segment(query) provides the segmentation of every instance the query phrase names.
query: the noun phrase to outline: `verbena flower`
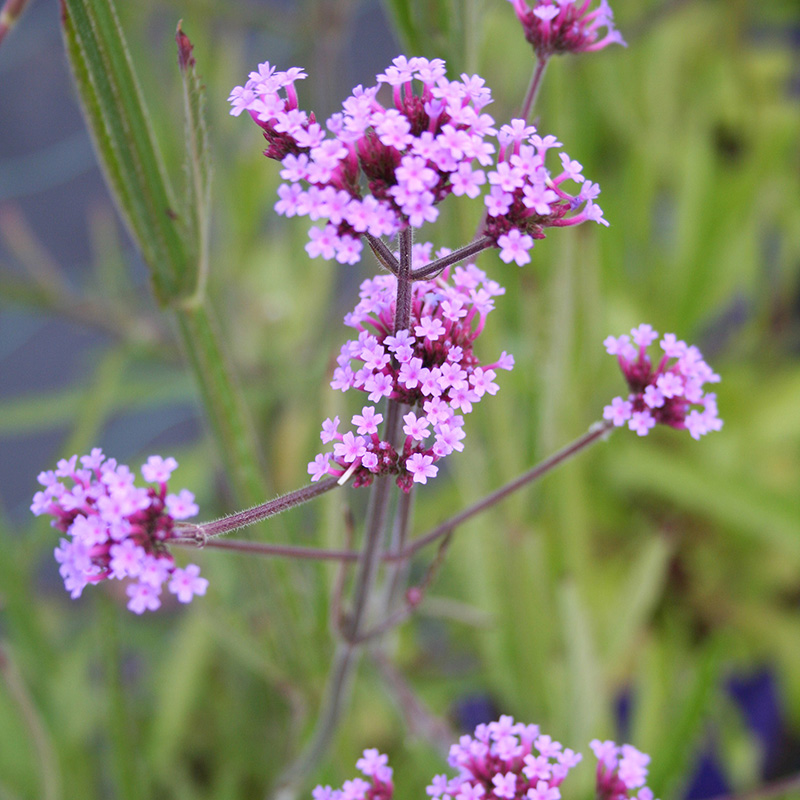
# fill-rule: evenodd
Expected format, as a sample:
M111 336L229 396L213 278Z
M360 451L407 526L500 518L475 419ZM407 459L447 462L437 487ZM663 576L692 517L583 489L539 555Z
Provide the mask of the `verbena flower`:
M592 0L534 0L531 6L527 0L509 0L523 27L526 39L532 46L538 58L546 59L555 54L597 51L613 43L627 46L620 33L614 28L612 11L606 0L601 0L597 8L590 10ZM605 34L599 34L604 28Z
M604 418L617 426L625 424L639 435L644 436L658 423L681 429L687 429L694 440L711 431L719 431L724 423L717 416L716 394L703 392L704 383L718 383L720 379L706 363L697 347L688 345L673 334L665 334L659 345L663 353L654 366L646 350L660 335L649 325L643 324L631 330L631 336L607 337L604 342L607 352L616 356L631 391L626 400L617 396L604 410Z
M393 770L387 765L388 757L384 754L380 754L377 749L367 749L356 763L356 767L367 780L360 778L346 781L340 789L318 785L312 792L313 800L391 800L394 789L392 779Z
M515 723L512 716L502 716L497 721L477 726L473 736L464 735L450 749L448 764L459 772L452 778L444 774L435 776L426 791L430 800L561 800L560 787L570 770L582 760L582 756L540 732L538 726ZM645 785L649 757L627 744L619 746L610 741L601 743L595 739L590 745L598 760L596 776L596 800L653 800L653 792ZM387 757L376 750L366 750L357 765L369 782L359 778L346 782L341 789L318 786L313 792L313 800L388 800L392 794L391 771L387 765Z
M307 469L315 481L326 475L353 476L353 486L369 485L376 475L395 474L399 486L407 492L415 482L424 484L439 471L435 463L451 452L463 450L463 418L485 395L497 393L496 369L512 369L513 358L504 352L496 362L482 365L472 349L498 296L506 291L473 264L446 271L436 279L413 283L409 330L393 334L396 279L386 274L361 283L359 305L345 317L345 323L359 332L358 338L343 344L331 386L341 390L356 389L367 394L368 403L352 420L355 431L340 432L338 417L324 421L321 434L322 443L334 443L332 452L320 453ZM379 431L383 418L375 406L385 396L408 407L403 419L404 440L399 450L390 442L380 439ZM430 261L431 244L413 246L414 266L422 266Z
M650 757L628 744L618 745L612 741L594 740L589 744L598 761L596 776L596 800L623 800L634 796L640 800L653 800L653 792L645 785Z
M539 137L535 128L518 119L496 130L494 119L483 110L492 97L482 78L465 74L453 82L446 77L444 60L398 56L372 87L357 86L323 128L312 114L299 109L294 83L306 74L296 67L284 72L264 61L243 86L235 87L229 98L234 116L246 110L262 129L268 145L264 155L281 161L283 180L275 209L284 216L305 216L324 225L310 229L309 256L356 264L362 251L361 234L391 237L410 226L417 228L438 218L437 205L450 194L477 198L486 185L486 222L482 233L491 238L505 262L527 263L534 239L543 238L545 227L571 225L590 220L606 224L595 201L600 189L583 179L580 165L561 153L562 171L552 176L545 166L546 151L561 146L554 136ZM382 83L391 88L392 106L387 108L376 99ZM574 196L563 189L567 179L582 185Z
M183 603L189 603L194 595L204 595L209 581L199 576L199 567L190 563L186 568L178 568L166 546L174 534L174 521L192 517L199 512L192 493L185 489L176 494L167 494L167 481L178 465L174 458L151 456L140 471L150 487L136 487L134 473L126 466L104 456L99 447L79 459L77 455L59 461L56 470L41 472L37 480L45 488L34 495L31 511L37 516L47 514L53 517L52 526L70 538L62 538L54 552L65 587L73 599L79 597L85 585L109 579L131 579L127 589L129 609L137 614L160 608L163 585Z

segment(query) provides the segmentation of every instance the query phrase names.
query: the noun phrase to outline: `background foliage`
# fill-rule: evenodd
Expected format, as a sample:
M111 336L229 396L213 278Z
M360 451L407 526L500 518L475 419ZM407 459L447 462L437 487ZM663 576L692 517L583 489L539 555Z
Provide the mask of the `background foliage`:
M531 721L577 750L593 737L621 737L653 755L651 785L662 798L684 797L700 760L711 753L732 788L800 767L792 738L800 728L800 363L800 151L796 18L789 3L615 1L616 22L631 46L551 63L537 109L542 131L555 133L603 191L600 201L612 227L551 232L525 269L504 265L490 252L479 262L508 288L481 342L482 354L508 349L518 360L498 395L470 416L467 449L418 497L416 530L423 531L586 430L621 386L614 361L603 353L602 339L644 321L696 343L722 377L718 400L725 428L698 444L674 430L657 431L643 441L624 431L458 532L437 583L416 618L392 636L392 649L407 684L432 716L474 726L470 709L482 705ZM0 459L3 463L0 580L0 798L262 798L311 726L333 645L327 622L333 567L261 562L209 551L196 556L212 589L192 606L135 619L105 587L71 603L59 585L48 526L24 513L37 473L60 457L98 445L136 467L152 452L173 452L181 464L176 479L197 493L205 519L234 510L244 491L208 431L181 340L181 319L157 307L139 257L96 182L88 185L52 156L54 146L83 148L56 125L46 146L3 154L0 374ZM272 213L278 170L262 158L256 126L228 117L226 95L261 60L309 69L300 103L325 118L357 82L369 83L399 51L447 58L452 73L478 71L495 91L494 118L513 115L529 79L533 59L510 7L499 0L277 3L140 0L117 9L168 176L177 185L183 181L182 89L172 36L182 16L205 88L213 169L208 295L256 432L250 444L261 456L269 495L303 485L322 419L348 406L326 386L332 360L346 335L339 322L372 263L350 268L306 259L305 228ZM408 704L367 661L334 750L313 779L341 784L364 746L389 751L401 797L419 795L444 762L422 735L431 716L403 716ZM340 492L249 531L259 540L341 546L346 537L345 504L361 515L363 496ZM68 69L51 33L55 7L35 3L0 52L4 84L47 58ZM766 737L730 687L768 670L780 700L779 736ZM36 194L60 188L82 215L72 234L81 244L48 254L47 198L37 207ZM10 91L2 97L5 132L19 142L42 121L40 104ZM437 246L463 244L474 232L477 209L455 203L431 232Z

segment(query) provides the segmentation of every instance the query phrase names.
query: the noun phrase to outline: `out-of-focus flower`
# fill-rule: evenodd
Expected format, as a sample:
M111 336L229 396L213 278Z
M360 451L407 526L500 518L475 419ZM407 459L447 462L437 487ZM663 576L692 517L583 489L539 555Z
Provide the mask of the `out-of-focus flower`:
M534 0L531 6L527 0L509 0L523 27L526 39L533 47L539 59L546 59L555 54L597 51L613 43L627 45L613 23L613 14L607 0L601 0L596 9L589 9L593 0Z
M604 418L617 426L627 423L630 429L643 437L658 423L681 429L687 429L694 440L711 431L719 431L724 423L717 415L716 394L703 392L704 383L718 383L720 379L706 363L697 347L688 345L673 334L665 334L660 343L663 355L654 366L647 353L647 349L660 335L649 325L643 324L631 330L631 336L607 337L604 344L608 353L616 356L631 391L626 400L617 396L604 410Z
M463 735L450 749L448 764L459 772L451 779L445 774L435 776L426 791L430 800L560 800L562 783L571 769L582 760L582 756L540 732L538 726L516 723L511 716L502 716L497 721L477 726L473 736ZM630 745L617 746L615 742L594 740L590 745L598 760L596 776L596 800L653 800L653 792L645 785L649 757ZM392 776L385 756L374 750L367 750L356 765L371 782L359 778L346 782L341 789L319 786L313 791L313 800L390 800L393 791Z

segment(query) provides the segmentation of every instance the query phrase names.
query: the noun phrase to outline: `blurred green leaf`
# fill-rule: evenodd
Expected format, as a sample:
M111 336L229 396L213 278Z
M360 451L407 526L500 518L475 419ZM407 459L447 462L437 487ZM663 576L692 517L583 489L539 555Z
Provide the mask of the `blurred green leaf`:
M191 278L185 234L179 227L178 212L158 151L151 125L114 7L110 0L62 0L62 25L67 52L99 159L123 215L150 269L156 296L163 305L173 301L187 289L187 277Z

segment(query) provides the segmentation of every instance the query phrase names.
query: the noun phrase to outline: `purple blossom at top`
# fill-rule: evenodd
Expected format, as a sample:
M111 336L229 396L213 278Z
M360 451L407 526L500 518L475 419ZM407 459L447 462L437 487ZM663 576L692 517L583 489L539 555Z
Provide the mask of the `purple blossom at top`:
M663 354L654 366L646 350L660 335L649 325L644 324L631 330L631 336L607 337L604 344L608 353L616 356L630 390L628 398L616 397L604 410L604 418L617 427L627 423L630 429L643 437L658 423L681 429L687 429L694 440L709 432L721 430L723 423L717 414L716 394L703 392L703 384L719 382L720 378L706 363L697 347L688 345L673 334L665 334L660 343Z
M371 404L386 397L408 406L402 428L405 438L399 450L380 437L378 425L384 418L369 404L351 418L354 431L340 432L338 419L324 421L320 437L324 445L333 442L333 452L319 454L307 469L315 482L326 475L353 477L354 487L369 485L376 475L393 474L404 492L438 474L437 462L450 453L463 450L463 415L485 396L497 393L496 369L511 369L514 359L504 352L495 363L481 365L472 345L482 331L496 297L506 291L473 264L446 269L437 279L413 282L409 329L393 334L396 289L396 278L383 274L361 284L359 304L345 318L345 323L358 331L358 338L343 344L331 386L339 390L356 389L366 393ZM416 244L412 253L416 268L430 262L431 245Z
M104 456L100 448L94 448L89 455L59 460L56 470L41 472L37 479L44 488L34 495L31 511L36 515L48 514L53 517L52 526L69 537L61 539L55 555L66 588L74 599L79 597L85 585L109 579L127 579L128 609L138 614L159 608L163 583L183 603L189 603L194 595L205 595L208 581L199 575L199 567L190 563L184 568L177 567L166 545L174 535L174 522L196 515L199 511L192 493L185 489L176 494L167 494L167 481L177 465L176 459L151 456L141 470L144 478L155 486L136 487L134 473L126 466Z
M538 58L546 59L555 54L598 51L613 43L627 46L620 33L614 28L612 11L607 0L601 0L597 8L590 10L592 0L534 0L531 6L527 0L509 0L523 27L526 39L532 46ZM600 35L601 29L605 29L604 35Z
M450 748L448 764L459 772L451 779L445 774L435 776L426 790L427 796L435 800L561 800L560 787L571 769L582 760L582 756L554 741L548 736L539 736L538 726L516 723L511 716L502 716L498 721L477 726L472 736L464 735ZM652 791L645 785L649 757L630 745L617 746L615 742L594 740L590 745L598 760L595 791L597 800L655 800ZM346 782L341 790L318 786L312 793L313 800L390 800L392 796L391 770L386 765L386 757L373 750L366 750L356 765L373 783L358 779ZM378 777L378 769L388 770L388 776L384 781Z
M281 73L266 61L229 95L233 116L246 111L261 128L268 144L265 154L282 164L277 212L285 216L307 216L324 224L311 228L306 249L309 255L354 264L361 258L361 234L391 237L410 226L417 228L438 218L437 205L450 194L477 198L482 187L489 186L484 200L488 214L481 234L489 237L505 262L527 263L534 240L544 238L544 228L579 224L588 220L607 225L595 200L600 188L584 179L581 165L561 153L561 172L551 175L544 163L547 150L561 145L553 136L539 137L535 128L518 119L496 130L494 119L483 110L492 97L480 76L463 74L453 82L446 77L444 60L397 56L372 87L357 86L340 111L328 118L324 130L312 114L298 110L294 82L306 76L298 67ZM384 83L391 91L392 107L387 108L376 98ZM578 194L569 194L564 187L566 180L581 185Z

